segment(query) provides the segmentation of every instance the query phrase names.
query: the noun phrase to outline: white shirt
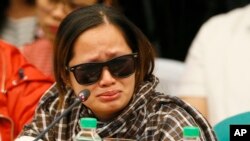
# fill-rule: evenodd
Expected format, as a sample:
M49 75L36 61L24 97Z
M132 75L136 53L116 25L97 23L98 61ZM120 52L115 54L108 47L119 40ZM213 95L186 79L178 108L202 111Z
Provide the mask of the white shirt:
M8 18L5 25L4 26L2 31L0 34L1 38L6 41L16 46L17 47L19 47L28 43L30 43L34 41L35 37L37 24L37 20L36 17L27 17L19 19L14 19Z
M236 9L228 13L219 15L212 18L202 26L194 41L193 42L188 54L186 61L186 69L181 80L181 85L177 95L188 96L203 96L207 98L208 102L209 121L213 125L217 123L225 118L235 114L247 111L250 111L250 4L245 7Z
M157 91L165 93L165 94L174 95L176 96L177 91L179 83L180 76L182 75L184 68L184 62L183 62L176 60L165 58L156 58L155 61L155 66L154 73L159 79L159 83L156 88Z

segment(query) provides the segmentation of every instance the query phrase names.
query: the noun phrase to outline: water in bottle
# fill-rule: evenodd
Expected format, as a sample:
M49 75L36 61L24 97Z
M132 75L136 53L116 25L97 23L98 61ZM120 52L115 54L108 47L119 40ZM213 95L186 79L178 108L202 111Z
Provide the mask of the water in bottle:
M75 140L76 141L102 141L101 137L100 137L96 131L97 126L97 122L96 118L82 118L81 117L80 122L81 131L76 135Z

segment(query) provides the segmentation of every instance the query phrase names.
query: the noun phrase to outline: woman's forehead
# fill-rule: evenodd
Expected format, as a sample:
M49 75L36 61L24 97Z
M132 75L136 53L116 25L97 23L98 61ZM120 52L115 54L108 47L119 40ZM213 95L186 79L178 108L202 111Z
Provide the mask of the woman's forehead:
M87 6L95 4L99 1L97 0L49 0L49 2L54 3L61 3L70 4L71 5L72 4L80 6Z
M89 6L97 3L99 1L97 0L58 0L64 2L66 4L80 6Z

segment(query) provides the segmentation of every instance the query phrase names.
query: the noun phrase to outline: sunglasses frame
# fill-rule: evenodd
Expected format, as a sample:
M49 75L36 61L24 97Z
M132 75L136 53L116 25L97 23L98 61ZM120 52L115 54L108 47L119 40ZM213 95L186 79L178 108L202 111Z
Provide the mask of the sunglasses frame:
M107 66L109 69L109 63L116 59L128 56L132 56L134 61L135 68L133 72L136 70L136 60L134 59L138 58L138 53L130 53L132 54L128 54L116 57L104 62L98 62L88 63L84 63L72 66L73 67L68 67L70 66L66 67L67 72L68 71L71 71L73 73L76 80L79 84L84 85L90 85L97 82L100 78L93 82L87 83L86 84L80 83L76 77L77 75L75 73L76 68L83 65L88 64L96 64L94 63L101 65L102 70L103 68L103 67ZM112 76L116 77L123 78L127 77L132 74L132 73L126 76L119 76L113 75L112 71L109 70L109 72L110 72Z

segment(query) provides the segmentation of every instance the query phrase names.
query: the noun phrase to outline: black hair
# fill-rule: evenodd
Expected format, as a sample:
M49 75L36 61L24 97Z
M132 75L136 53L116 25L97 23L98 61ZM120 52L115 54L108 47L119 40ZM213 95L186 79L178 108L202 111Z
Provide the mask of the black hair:
M94 28L102 24L108 23L113 25L119 29L123 34L124 38L131 49L133 53L138 53L137 67L135 76L136 85L135 90L141 82L149 80L152 74L154 67L154 58L155 52L151 44L144 34L118 10L101 4L96 4L88 7L80 8L72 12L64 18L60 25L56 36L54 48L54 71L55 77L59 91L63 96L66 91L66 82L69 78L69 72L64 67L68 67L68 63L74 57L73 50L74 44L77 39L81 34L89 29Z
M7 16L6 17L6 12L10 4L10 1L8 0L1 0L0 9L0 33L2 29L4 24L5 24Z

